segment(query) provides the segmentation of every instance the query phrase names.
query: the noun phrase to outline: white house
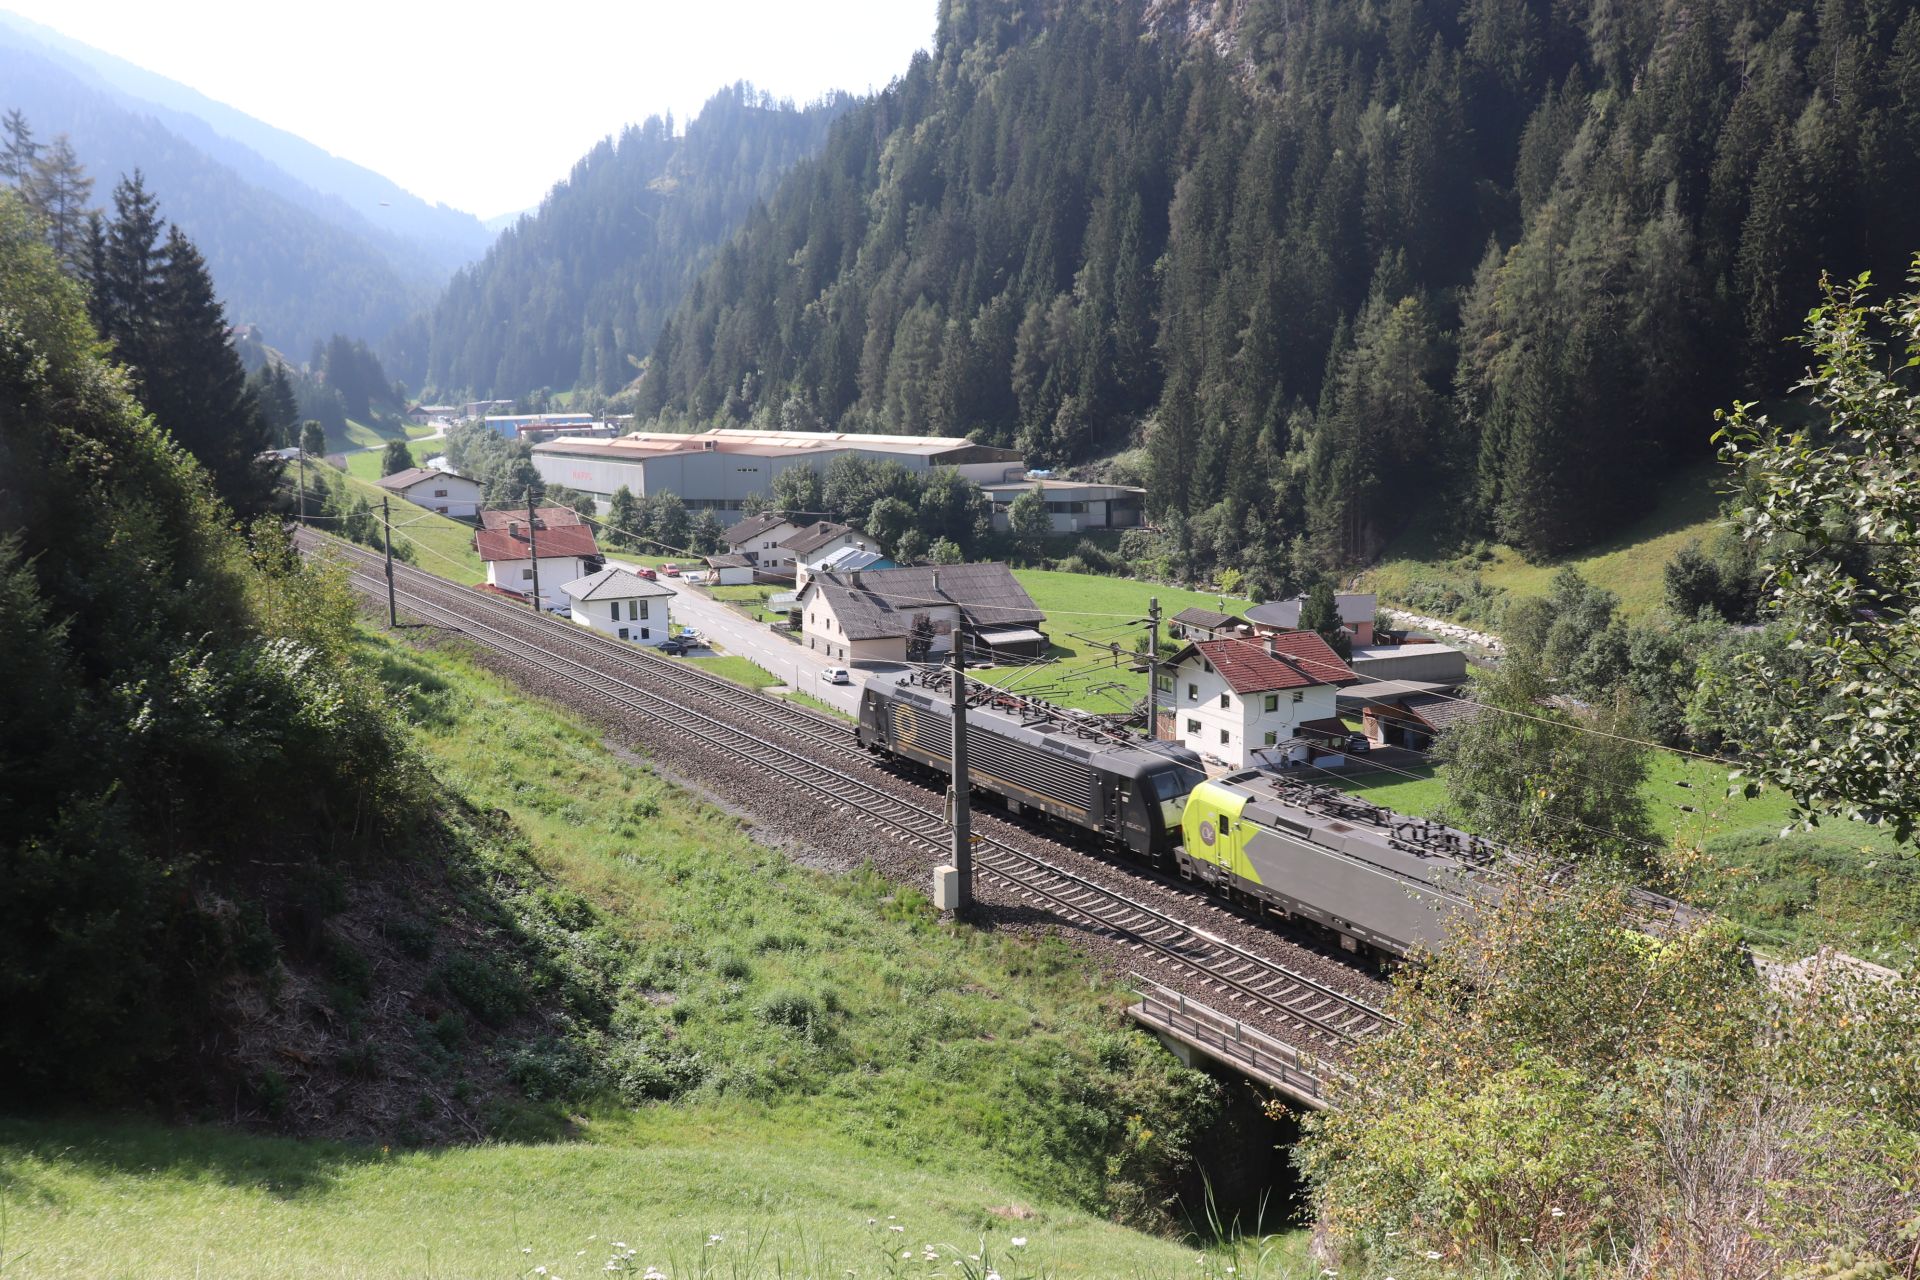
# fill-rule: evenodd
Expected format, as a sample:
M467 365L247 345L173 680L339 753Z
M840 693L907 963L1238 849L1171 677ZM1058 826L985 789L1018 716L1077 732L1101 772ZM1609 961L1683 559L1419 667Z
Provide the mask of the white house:
M798 593L803 638L809 649L848 663L917 661L950 651L957 638L967 650L1000 658L1044 657L1049 639L1038 627L1046 619L1003 562L949 566L897 568L814 574Z
M560 587L595 571L603 561L591 530L568 508L538 508L534 513L534 526L530 531L526 516L513 512L484 512L487 524L475 534L475 548L486 569L486 581L490 586L523 595L533 592L535 573L533 554L537 550L541 608L554 608L561 600Z
M818 521L806 525L784 541L780 549L790 556L797 576L796 586L803 588L809 575L844 551L876 552L874 541L847 525L828 521Z
M560 589L570 600L572 622L604 634L643 645L658 645L669 637L671 589L653 581L649 581L623 569L609 567L563 585Z
M1373 630L1378 600L1374 593L1335 593L1335 603L1343 628L1352 635L1356 645L1370 645L1373 641ZM1303 594L1292 598L1253 606L1246 611L1246 618L1258 633L1287 633L1299 629L1301 612L1307 597Z
M704 558L708 569L707 584L716 586L751 585L755 579L756 567L747 560L743 554L725 553Z
M1141 524L1147 490L1141 487L1060 480L1030 474L1018 479L982 483L981 487L990 502L992 527L999 532L1011 529L1011 507L1016 500L1031 489L1040 491L1045 501L1054 534L1071 534L1093 529L1137 527Z
M792 554L781 545L799 531L798 527L780 513L766 512L748 518L724 530L721 536L730 553L742 557L748 564L760 569L777 573L791 572L793 565Z
M1342 742L1348 732L1337 716L1336 689L1357 678L1322 637L1312 632L1289 632L1258 637L1199 640L1178 651L1158 674L1159 694L1173 721L1172 737L1202 754L1217 757L1236 769L1284 758L1305 759L1307 751L1297 743L1305 734ZM1276 750L1260 758L1255 754L1269 748Z
M447 469L414 467L382 478L376 482L380 487L409 502L440 514L469 519L477 517L483 494L482 485L477 481Z

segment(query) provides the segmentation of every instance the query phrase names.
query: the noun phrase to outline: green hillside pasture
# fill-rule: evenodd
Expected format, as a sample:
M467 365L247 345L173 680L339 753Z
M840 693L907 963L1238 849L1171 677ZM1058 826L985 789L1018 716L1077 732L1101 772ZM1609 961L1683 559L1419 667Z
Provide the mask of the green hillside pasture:
M1547 595L1554 574L1570 564L1590 581L1618 594L1624 614L1635 617L1657 608L1664 600L1664 565L1689 541L1710 542L1719 522L1720 489L1725 483L1724 468L1706 464L1673 473L1661 483L1652 509L1613 538L1581 554L1532 564L1510 547L1495 544L1470 555L1448 556L1437 545L1429 527L1418 524L1390 545L1381 562L1363 576L1365 585L1387 601L1406 604L1420 612L1437 612L1442 606L1435 603L1450 588L1468 597L1475 578L1484 588L1518 597ZM1463 620L1498 623L1483 610L1461 615Z
M677 660L703 669L709 673L753 689L763 689L783 683L782 679L747 658L729 655L718 655L707 657L688 657Z
M389 440L424 436L432 433L433 427L406 423L402 418L382 415L375 415L368 420L346 419L344 432L328 432L328 446L331 451L350 452L356 450L376 449Z
M1789 798L1773 789L1752 798L1728 795L1727 771L1714 763L1659 751L1653 755L1643 793L1658 837L1672 848L1666 860L1681 897L1739 921L1756 943L1794 954L1828 944L1877 961L1909 966L1920 943L1920 858L1913 847L1900 845L1886 828L1833 820L1812 831L1786 831L1792 821ZM1398 812L1427 817L1447 807L1445 766L1396 766L1396 771L1371 768L1360 755L1337 778L1320 774L1320 778Z
M7 1200L0 1273L47 1280L167 1280L198 1275L233 1280L437 1280L442 1277L524 1277L545 1266L548 1277L583 1280L602 1271L619 1242L635 1250L635 1276L651 1264L670 1276L961 1276L953 1257L980 1252L1006 1275L1217 1277L1227 1264L1196 1268L1194 1250L1052 1205L1017 1201L982 1173L924 1169L844 1143L826 1144L768 1123L747 1108L695 1117L665 1107L639 1116L617 1143L489 1145L442 1151L367 1149L194 1128L64 1121L0 1122L0 1195ZM1265 1276L1316 1276L1291 1239ZM998 1216L1017 1204L1035 1216L1024 1220Z
M486 569L473 548L474 526L427 510L390 495L376 484L347 473L346 482L355 493L367 500L377 513L383 496L390 498L396 545L412 544L415 567L463 585L484 581Z
M1132 646L1144 628L1129 622L1146 618L1150 598L1159 598L1163 620L1188 607L1223 609L1221 596L1130 579L1046 570L1014 570L1015 576L1047 617L1043 626L1050 638L1049 665L1037 667L1006 666L981 674L988 682L1030 693L1069 707L1105 712L1124 711L1146 697L1147 676L1127 669L1135 659ZM1223 611L1239 614L1251 602L1227 596ZM1109 655L1107 645L1118 642L1122 653L1117 666ZM1172 652L1163 624L1163 655Z
M357 478L372 482L380 478L380 470L384 448L384 444L379 447L357 451L347 454L347 472ZM424 466L428 458L436 456L442 451L439 441L429 444L411 443L409 447L414 466Z

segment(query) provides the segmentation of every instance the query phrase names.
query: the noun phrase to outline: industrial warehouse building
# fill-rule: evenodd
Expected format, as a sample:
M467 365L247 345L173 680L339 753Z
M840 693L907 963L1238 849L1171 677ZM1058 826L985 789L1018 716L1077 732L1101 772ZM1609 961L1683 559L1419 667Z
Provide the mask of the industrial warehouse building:
M610 440L560 438L533 446L533 463L544 481L607 499L623 485L636 496L676 493L690 510L743 511L750 496L771 493L774 480L781 472L806 465L824 473L835 458L851 454L877 462L891 459L912 472L946 466L984 486L1024 474L1023 457L1018 451L977 444L964 438L845 433L719 429L700 433L641 431Z
M1045 500L1055 534L1071 534L1095 529L1136 527L1142 524L1146 489L1132 486L1090 483L1035 476L1011 478L996 482L982 482L982 488L992 503L992 527L1000 532L1010 530L1012 503L1029 490L1039 489Z

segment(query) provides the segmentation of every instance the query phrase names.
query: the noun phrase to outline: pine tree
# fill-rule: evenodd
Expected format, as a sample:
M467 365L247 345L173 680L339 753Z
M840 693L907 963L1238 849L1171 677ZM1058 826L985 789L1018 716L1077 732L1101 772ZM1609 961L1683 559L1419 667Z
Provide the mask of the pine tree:
M96 286L96 302L105 320L101 334L114 342L117 358L143 376L152 360L152 335L161 283L160 222L157 199L146 190L141 172L137 168L130 177L123 177L113 192L115 216L107 232L103 278Z
M272 492L272 477L258 456L271 445L272 434L248 386L244 367L231 345L226 321L202 256L177 226L170 228L156 290L152 346L153 357L144 377L147 404L160 424L211 473L216 491L241 517L266 511Z
M299 436L300 448L306 453L315 457L322 457L328 452L324 428L320 422L309 419L301 424Z
M382 452L381 463L381 477L390 476L411 469L414 465L410 447L404 439L395 439L387 442Z
M71 274L83 275L87 265L84 255L89 211L87 203L95 184L82 167L67 135L63 133L33 159L31 173L23 185L29 203L44 221L48 243Z
M638 534L639 510L635 497L628 485L622 484L611 497L608 510L607 523L609 531L618 541L632 543Z
M0 176L19 187L24 187L31 178L39 148L33 140L31 127L22 111L15 107L9 110L0 125L6 136L4 148L0 148Z

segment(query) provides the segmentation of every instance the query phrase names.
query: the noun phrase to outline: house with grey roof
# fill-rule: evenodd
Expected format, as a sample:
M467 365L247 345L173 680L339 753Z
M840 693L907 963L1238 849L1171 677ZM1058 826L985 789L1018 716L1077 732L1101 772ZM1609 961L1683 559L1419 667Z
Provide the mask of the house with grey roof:
M646 580L624 569L610 567L563 584L560 591L569 599L573 623L612 637L644 645L660 645L669 636L671 589L653 581Z
M1238 634L1248 625L1245 619L1223 612L1196 606L1183 609L1172 616L1170 629L1173 637L1194 640L1222 638Z
M1343 628L1351 634L1356 645L1372 644L1378 597L1373 593L1336 593L1335 603ZM1246 617L1258 634L1279 634L1298 630L1306 596L1302 594L1289 599L1257 605L1247 610Z
M739 556L748 566L776 574L787 574L793 571L793 556L782 544L800 530L786 515L776 512L764 512L747 518L724 530L721 536L728 549L727 554Z
M802 637L811 650L847 663L925 661L949 652L957 642L967 651L999 658L1036 658L1045 655L1050 641L1040 627L1046 617L1002 562L963 565L913 567L814 573L799 593Z

